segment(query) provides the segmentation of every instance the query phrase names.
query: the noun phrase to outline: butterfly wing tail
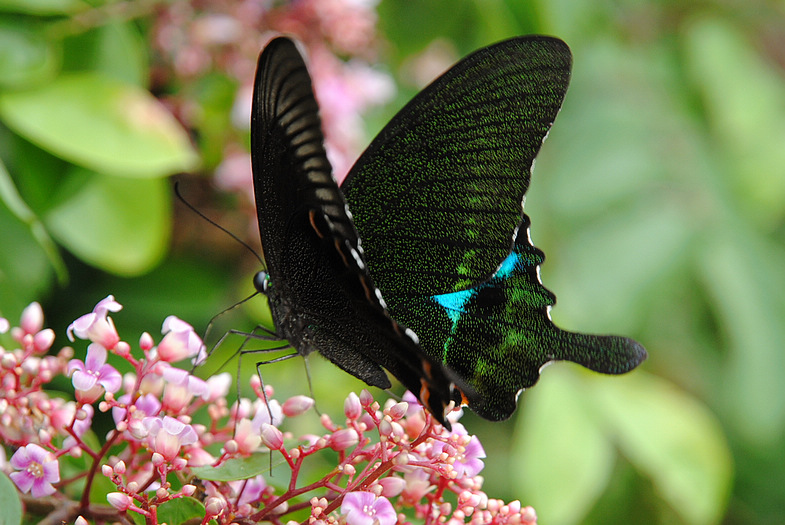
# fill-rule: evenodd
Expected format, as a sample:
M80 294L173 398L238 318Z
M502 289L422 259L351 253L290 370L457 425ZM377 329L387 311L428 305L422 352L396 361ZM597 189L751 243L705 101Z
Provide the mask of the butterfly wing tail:
M572 361L592 370L600 373L616 375L629 372L643 362L647 357L647 352L641 344L631 338L609 335L599 335L585 334L565 331L554 327L558 332L554 338L554 359Z

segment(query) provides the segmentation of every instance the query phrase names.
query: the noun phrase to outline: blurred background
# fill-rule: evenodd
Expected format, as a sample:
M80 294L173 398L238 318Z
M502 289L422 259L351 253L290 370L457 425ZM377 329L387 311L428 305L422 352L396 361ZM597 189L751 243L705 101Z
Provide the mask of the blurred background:
M0 0L0 315L15 321L28 302L39 301L63 346L66 326L110 293L126 307L114 317L121 334L132 342L144 330L155 333L166 315L175 314L203 331L210 317L252 293L251 278L260 265L241 245L185 208L173 195L173 179L179 179L184 197L206 215L258 248L248 150L250 92L256 56L265 42L280 31L299 37L307 50L336 176L340 178L376 131L417 91L459 58L480 47L511 36L538 32L558 36L572 46L574 74L563 108L539 157L526 203L535 244L547 254L542 281L560 298L552 317L565 329L630 335L646 345L650 357L639 370L622 377L598 376L567 363L550 365L537 386L521 395L519 410L510 421L490 424L468 413L461 421L481 438L487 452L485 491L492 497L534 505L543 524L600 523L785 524L785 5L775 1L517 0L299 0L166 1ZM310 361L317 406L338 418L346 393L363 385L317 356ZM282 396L309 392L301 359L264 367L265 378ZM213 333L270 322L263 298L256 298L219 319Z

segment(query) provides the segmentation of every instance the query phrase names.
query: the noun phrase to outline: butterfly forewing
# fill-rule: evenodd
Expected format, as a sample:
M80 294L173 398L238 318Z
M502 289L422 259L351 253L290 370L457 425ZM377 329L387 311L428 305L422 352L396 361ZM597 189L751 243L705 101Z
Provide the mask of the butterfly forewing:
M415 292L432 295L462 290L488 279L511 250L515 230L521 219L523 194L527 190L532 162L559 110L569 82L571 55L563 41L547 37L521 37L484 48L465 58L420 93L393 118L354 166L342 188L356 217L354 222L361 233L373 277L390 300Z

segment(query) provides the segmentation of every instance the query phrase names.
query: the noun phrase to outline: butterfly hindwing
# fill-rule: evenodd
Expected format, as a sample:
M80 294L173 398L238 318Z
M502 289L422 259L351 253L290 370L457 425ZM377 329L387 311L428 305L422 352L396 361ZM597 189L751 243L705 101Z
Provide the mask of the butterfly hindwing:
M252 166L259 227L268 279L263 290L268 298L277 333L304 356L316 350L344 370L373 386L388 388L390 383L382 367L392 373L426 405L440 422L445 423L444 409L457 394L453 390L453 382L462 383L442 363L421 350L414 335L389 315L365 263L358 235L347 209L344 197L334 181L325 152L318 110L305 64L294 43L284 37L272 41L260 55L254 87L251 128ZM472 392L464 383L463 390Z
M469 405L476 413L490 420L507 419L515 410L519 392L535 384L544 365L555 360L569 360L601 373L620 374L633 369L645 358L645 350L634 340L622 337L606 335L601 336L564 331L553 324L549 311L556 297L540 283L538 269L544 258L543 253L531 244L528 237L529 218L525 215L511 253L494 276L488 281L472 289L430 298L442 308L452 322L449 333L444 331L443 360L477 390L480 401Z

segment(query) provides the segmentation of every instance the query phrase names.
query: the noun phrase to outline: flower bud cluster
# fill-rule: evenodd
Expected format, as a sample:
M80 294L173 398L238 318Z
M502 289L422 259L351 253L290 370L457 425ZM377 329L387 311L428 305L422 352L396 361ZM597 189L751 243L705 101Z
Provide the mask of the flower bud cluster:
M367 390L347 396L341 424L325 414L316 419L312 399L299 394L279 404L270 385L263 390L256 374L251 381L256 398L228 403L232 377L226 373L204 380L174 365L180 361L198 363L205 359L204 345L189 324L171 316L164 321L159 342L145 332L134 346L121 339L111 315L123 308L111 295L68 327L68 338L85 340L76 350L67 347L52 355L53 331L43 328L43 310L35 302L23 312L18 328L0 318L0 327L10 331L18 347L10 350L0 348L0 380L5 387L0 394L0 436L10 459L0 463L15 484L23 501L71 523L129 522L128 513L136 513L147 523L158 523L165 509L207 523L310 521L314 523L334 523L390 525L407 522L405 515L424 523L536 523L533 509L488 498L481 490L484 451L478 439L457 422L459 411L449 415L453 429L450 433L423 410L413 395L380 405ZM281 428L288 418L306 416L321 424L322 431L295 439ZM52 386L67 376L73 389L70 398ZM93 503L98 487L105 488L103 505ZM76 463L84 470L74 472Z

